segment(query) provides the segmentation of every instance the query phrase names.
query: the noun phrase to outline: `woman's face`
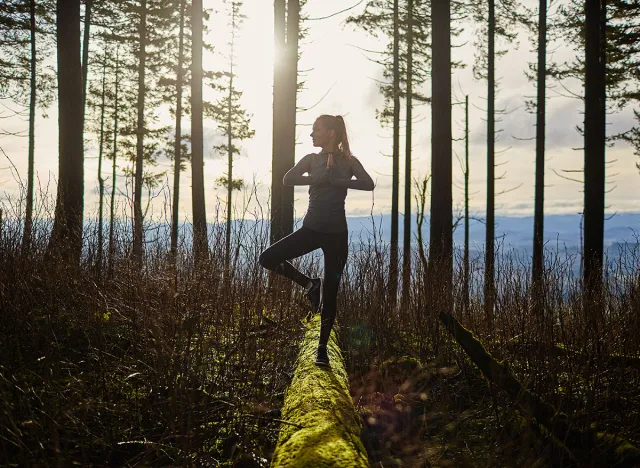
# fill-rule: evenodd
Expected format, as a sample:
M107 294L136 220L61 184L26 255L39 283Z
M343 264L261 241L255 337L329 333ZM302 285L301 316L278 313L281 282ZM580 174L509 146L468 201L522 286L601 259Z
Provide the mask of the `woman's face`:
M320 147L324 148L329 146L332 142L332 140L335 136L335 131L327 129L321 119L318 119L314 122L311 134L312 142L314 147Z

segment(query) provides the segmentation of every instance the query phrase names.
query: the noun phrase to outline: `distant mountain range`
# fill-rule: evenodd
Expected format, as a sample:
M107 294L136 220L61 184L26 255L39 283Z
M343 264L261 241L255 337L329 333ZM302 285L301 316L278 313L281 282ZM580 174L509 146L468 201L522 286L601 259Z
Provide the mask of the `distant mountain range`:
M548 248L555 250L556 244L560 249L575 253L579 249L581 242L581 225L582 215L551 215L545 216L544 235L545 242ZM531 252L533 239L533 217L497 216L496 221L496 239L506 247L521 251ZM613 251L619 249L621 245L636 244L640 241L640 212L638 213L622 213L614 215L605 221L604 244ZM386 242L390 242L390 235L391 215L379 215L372 217L348 217L348 223L350 231L355 240L361 235L365 240L370 234L375 220L376 230L381 233L380 239ZM470 223L470 250L483 250L485 238L485 226L483 222L472 219ZM464 240L464 224L462 220L454 233L454 243L456 247L462 247ZM429 238L429 219L425 218L423 226L423 237L427 242ZM412 234L412 242L416 242L417 234L417 223L414 215ZM403 218L401 214L399 221L399 238L402 245L403 231Z

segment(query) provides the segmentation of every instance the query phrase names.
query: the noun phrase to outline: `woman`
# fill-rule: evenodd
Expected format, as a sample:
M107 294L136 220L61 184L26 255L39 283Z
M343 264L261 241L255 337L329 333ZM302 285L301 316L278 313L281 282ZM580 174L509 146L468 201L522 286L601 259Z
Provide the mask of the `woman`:
M344 121L342 116L322 115L315 120L311 135L313 146L323 148L320 153L306 155L283 177L283 184L288 186L309 185L309 205L301 228L267 248L260 256L261 265L290 279L306 289L313 311L317 312L320 302L320 293L322 288L323 304L321 318L321 325L316 364L329 367L327 344L336 314L338 288L348 253L348 231L344 205L348 188L371 191L375 188L373 181L360 162L351 154ZM301 256L319 248L324 252L324 282L319 278L310 278L298 270L287 260Z

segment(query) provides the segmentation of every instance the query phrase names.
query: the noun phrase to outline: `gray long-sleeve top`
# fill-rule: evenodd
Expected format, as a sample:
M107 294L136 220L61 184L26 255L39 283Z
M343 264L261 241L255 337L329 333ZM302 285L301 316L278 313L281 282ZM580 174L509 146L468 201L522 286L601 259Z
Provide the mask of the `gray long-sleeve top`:
M335 233L347 231L347 225L345 211L345 201L348 189L372 191L374 187L374 182L356 157L345 158L339 153L333 153L333 167L326 168L329 152L307 154L292 168L284 175L283 184L288 186L303 185L309 185L309 206L302 225L319 232Z

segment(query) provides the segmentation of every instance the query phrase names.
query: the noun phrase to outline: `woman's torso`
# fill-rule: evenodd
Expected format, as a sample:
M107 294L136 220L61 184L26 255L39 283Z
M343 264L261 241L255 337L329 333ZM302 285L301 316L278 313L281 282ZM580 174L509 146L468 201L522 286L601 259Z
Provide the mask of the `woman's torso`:
M309 206L302 225L317 231L333 233L347 231L347 226L345 211L345 200L349 189L329 184L322 184L309 186ZM350 180L353 175L350 161L341 155L333 155L333 178ZM328 157L328 153L311 154L311 168L309 172L309 177L320 177L325 171Z

